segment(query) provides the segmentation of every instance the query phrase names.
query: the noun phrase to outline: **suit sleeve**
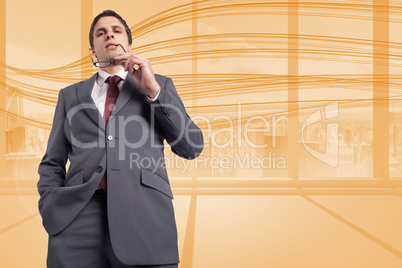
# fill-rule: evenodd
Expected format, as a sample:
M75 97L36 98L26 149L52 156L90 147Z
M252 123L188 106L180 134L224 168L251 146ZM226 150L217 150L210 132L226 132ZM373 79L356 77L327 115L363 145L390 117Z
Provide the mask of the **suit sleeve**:
M55 111L52 128L48 141L46 152L40 164L39 165L38 172L40 176L37 186L40 197L39 204L39 211L43 204L43 202L49 194L53 188L64 186L66 171L66 165L68 157L68 154L71 148L71 144L66 137L64 129L64 124L66 117L66 113L62 89L59 93L58 100Z
M175 154L187 159L193 159L199 156L203 149L204 145L202 132L193 122L186 112L184 105L179 96L171 78L167 78L165 85L161 85L161 89L158 97L154 102L149 102L151 109L158 121L165 135L167 141Z

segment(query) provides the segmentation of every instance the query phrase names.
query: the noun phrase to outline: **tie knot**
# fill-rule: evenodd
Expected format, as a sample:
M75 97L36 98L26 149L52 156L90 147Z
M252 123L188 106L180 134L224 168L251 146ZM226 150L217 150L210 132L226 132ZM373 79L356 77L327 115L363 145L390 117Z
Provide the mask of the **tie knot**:
M110 84L116 84L116 85L122 80L119 76L115 75L116 76L109 76L106 81L107 82Z

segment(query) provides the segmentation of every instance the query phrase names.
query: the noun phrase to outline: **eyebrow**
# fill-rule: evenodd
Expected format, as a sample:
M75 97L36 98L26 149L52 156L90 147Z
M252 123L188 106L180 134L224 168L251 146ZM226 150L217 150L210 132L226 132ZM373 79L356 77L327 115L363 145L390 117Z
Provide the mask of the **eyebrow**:
M97 28L96 33L100 31L105 31L106 33L106 28L104 27L102 27L98 29ZM117 28L122 29L122 27L118 25L112 25L112 28L115 29Z

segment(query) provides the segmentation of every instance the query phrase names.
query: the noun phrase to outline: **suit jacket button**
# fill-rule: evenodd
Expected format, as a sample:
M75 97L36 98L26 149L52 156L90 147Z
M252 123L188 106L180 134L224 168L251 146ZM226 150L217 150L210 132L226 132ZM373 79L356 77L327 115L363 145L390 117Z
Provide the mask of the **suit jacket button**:
M101 173L103 170L102 166L98 166L97 165L96 172Z

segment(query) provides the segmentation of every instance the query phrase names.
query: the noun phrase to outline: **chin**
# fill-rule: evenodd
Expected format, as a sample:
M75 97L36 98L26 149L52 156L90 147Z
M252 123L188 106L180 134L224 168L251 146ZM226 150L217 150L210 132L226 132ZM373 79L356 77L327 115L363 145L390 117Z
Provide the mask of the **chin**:
M119 55L119 53L115 52L110 52L112 53L107 53L109 54L105 55L105 61L114 61L114 57L115 57Z

